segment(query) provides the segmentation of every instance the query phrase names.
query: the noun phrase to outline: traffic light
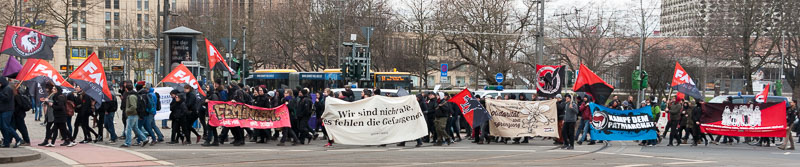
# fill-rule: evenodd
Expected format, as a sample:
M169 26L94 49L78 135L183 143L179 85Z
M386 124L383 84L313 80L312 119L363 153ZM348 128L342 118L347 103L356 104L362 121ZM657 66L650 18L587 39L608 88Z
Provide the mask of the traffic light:
M360 64L354 64L353 67L355 70L352 71L353 73L351 77L353 80L357 80L362 77L361 74L363 73L363 69Z
M642 71L641 85L641 89L644 89L648 87L648 82L649 76L646 71Z
M350 72L350 63L348 62L346 62L342 64L340 68L341 68L340 72L341 72L342 77L346 79L351 77Z
M245 60L243 64L243 66L242 70L244 74L245 78L246 77L250 76L250 74L249 70L250 66L252 63L253 62L249 60Z

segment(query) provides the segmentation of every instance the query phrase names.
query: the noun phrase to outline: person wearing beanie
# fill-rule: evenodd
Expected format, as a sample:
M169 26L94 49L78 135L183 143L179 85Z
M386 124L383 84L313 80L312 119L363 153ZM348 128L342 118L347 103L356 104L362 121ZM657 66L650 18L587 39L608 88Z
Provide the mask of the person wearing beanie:
M564 138L564 145L560 148L570 150L574 149L575 135L575 124L577 119L578 111L578 106L572 100L571 95L567 94L564 99L565 107L564 123L562 129L563 129L562 134Z

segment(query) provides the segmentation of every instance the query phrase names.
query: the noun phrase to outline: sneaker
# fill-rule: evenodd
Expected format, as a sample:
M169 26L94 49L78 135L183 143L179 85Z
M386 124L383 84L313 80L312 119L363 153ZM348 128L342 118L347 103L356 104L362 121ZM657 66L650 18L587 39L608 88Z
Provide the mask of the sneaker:
M147 144L151 142L151 140L150 139L143 141L143 143L141 145L141 147L145 147Z
M66 142L59 145L60 146L69 146L67 145L71 144Z
M119 147L123 148L127 148L131 146L127 145L124 144Z
M332 144L328 143L327 144L322 147L332 147Z
M44 142L36 145L40 146L45 146L49 144L50 143L48 143Z
M49 143L44 146L46 147L54 147L55 145Z
M66 146L68 147L72 147L77 145L77 143L73 142L72 142L68 145Z

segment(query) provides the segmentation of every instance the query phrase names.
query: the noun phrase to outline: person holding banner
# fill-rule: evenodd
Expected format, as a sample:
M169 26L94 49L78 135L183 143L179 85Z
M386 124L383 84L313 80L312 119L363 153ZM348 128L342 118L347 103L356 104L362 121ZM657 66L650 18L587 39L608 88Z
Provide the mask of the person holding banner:
M292 146L293 146L297 145L300 140L292 129L291 127L282 127L281 130L283 134L283 135L280 140L280 143L276 145L279 146L284 146L287 139L287 137L291 137L292 142ZM290 117L295 117L295 110L289 102L294 100L292 94L293 96L293 91L290 89L286 89L284 93L283 104L287 104L287 105L291 106L289 107ZM291 122L295 122L296 118L290 118Z
M217 132L217 127L211 125L207 123L205 124L204 125L204 130L207 135L205 139L205 141L201 146L207 147L210 146L219 146L219 140ZM208 106L208 102L211 101L221 101L220 97L218 93L223 90L221 85L218 80L218 81L215 81L214 87L216 88L208 93L208 98L205 99L203 104L204 106ZM207 107L205 112L204 110L203 112L208 113L208 109Z
M561 147L561 149L566 149L570 150L574 149L575 137L575 124L577 119L578 111L578 106L573 102L570 94L567 94L564 99L565 101L564 123L562 129L562 135L564 138L564 146Z

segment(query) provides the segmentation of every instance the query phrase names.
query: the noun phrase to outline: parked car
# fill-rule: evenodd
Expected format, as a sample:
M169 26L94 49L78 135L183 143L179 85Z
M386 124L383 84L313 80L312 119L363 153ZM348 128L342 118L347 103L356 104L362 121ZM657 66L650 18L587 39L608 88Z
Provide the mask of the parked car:
M361 94L364 89L365 88L351 88L352 92L353 91L355 98L356 101L362 99ZM397 95L397 89L380 89L381 93L381 95L386 95L384 94L388 93L393 96L396 95ZM342 88L338 88L336 89L332 89L330 90L335 93L344 91L347 89ZM368 88L366 89L371 90L373 90L374 89Z

